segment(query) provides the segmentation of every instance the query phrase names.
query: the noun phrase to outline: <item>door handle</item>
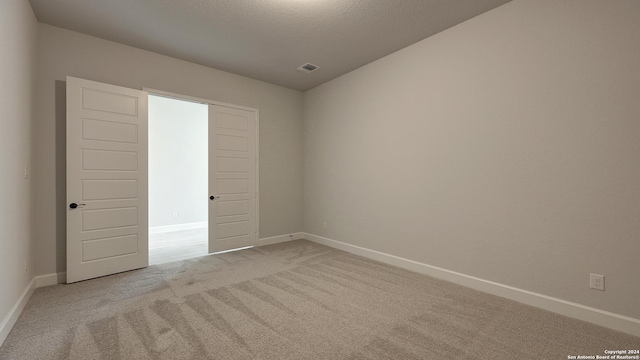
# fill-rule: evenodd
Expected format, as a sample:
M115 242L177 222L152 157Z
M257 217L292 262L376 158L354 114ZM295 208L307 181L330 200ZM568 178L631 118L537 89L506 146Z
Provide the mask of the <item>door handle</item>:
M78 204L74 202L73 204L72 202L69 206L71 209L75 209L79 207L83 207L87 204Z
M218 199L221 197L219 196L215 196L213 195L208 198L213 201L213 200Z

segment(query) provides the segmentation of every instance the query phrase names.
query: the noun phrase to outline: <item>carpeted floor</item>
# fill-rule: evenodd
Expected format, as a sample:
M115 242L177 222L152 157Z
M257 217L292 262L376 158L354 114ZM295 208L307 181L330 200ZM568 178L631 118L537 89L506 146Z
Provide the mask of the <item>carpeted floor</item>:
M37 289L0 351L0 359L339 359L565 359L569 355L602 355L605 349L636 349L640 347L640 338L634 337L425 276L389 266L307 241L297 241L165 264L70 285L61 285Z

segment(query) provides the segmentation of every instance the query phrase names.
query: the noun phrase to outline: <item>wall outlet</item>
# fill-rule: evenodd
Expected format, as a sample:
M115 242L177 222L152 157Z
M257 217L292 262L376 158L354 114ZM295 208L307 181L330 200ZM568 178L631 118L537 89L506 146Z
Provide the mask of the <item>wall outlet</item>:
M590 288L593 289L604 291L605 290L604 275L595 274L591 273L590 276Z
M327 222L323 222L323 229L327 229L328 227L328 223Z
M25 258L24 261L23 274L27 274L28 266L28 262Z
M178 212L173 212L172 217L175 219L179 218L178 217Z
M25 179L29 179L30 175L30 171L29 166L28 164L25 164L24 169L24 173L23 178Z

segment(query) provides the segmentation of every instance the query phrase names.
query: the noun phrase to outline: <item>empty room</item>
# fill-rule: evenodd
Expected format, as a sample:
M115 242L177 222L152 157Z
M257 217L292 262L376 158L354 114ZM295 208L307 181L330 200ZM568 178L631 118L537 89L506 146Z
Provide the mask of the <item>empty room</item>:
M0 359L640 359L640 32L640 1L632 0L199 0L0 0L0 68L4 81L0 99Z

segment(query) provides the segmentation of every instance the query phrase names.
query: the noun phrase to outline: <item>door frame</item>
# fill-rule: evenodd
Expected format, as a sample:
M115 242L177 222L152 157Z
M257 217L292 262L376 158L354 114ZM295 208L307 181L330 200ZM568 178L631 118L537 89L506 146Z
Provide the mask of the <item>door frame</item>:
M257 246L259 241L259 204L260 200L259 173L260 156L259 145L259 109L255 108L232 104L208 99L190 96L152 88L142 87L142 90L147 92L150 95L160 96L179 100L193 102L208 105L214 105L233 108L248 111L255 112L256 116L256 152L255 171L256 201L255 205L256 221L256 237L254 246Z

